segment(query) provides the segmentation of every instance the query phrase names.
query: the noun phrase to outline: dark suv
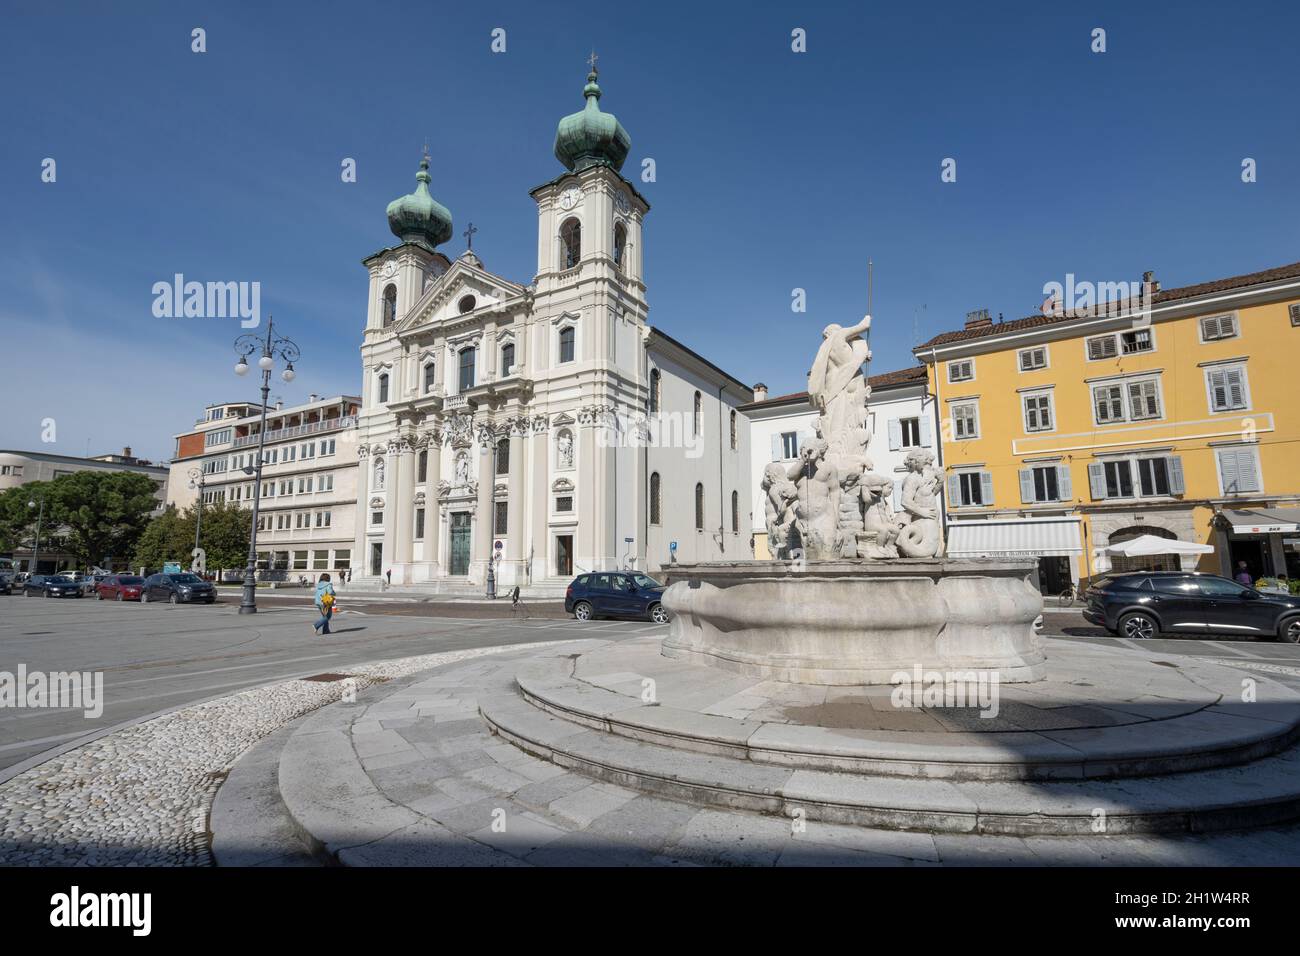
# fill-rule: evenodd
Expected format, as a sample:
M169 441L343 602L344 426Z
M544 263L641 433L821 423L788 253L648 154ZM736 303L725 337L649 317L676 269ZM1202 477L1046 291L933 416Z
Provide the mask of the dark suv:
M1162 632L1190 635L1215 633L1249 635L1300 643L1300 596L1263 593L1220 576L1190 572L1131 572L1111 576L1088 589L1084 619L1126 638L1148 639Z
M212 584L191 573L162 573L148 576L141 587L140 599L143 604L155 601L168 601L173 604L180 603L204 602L210 604L216 600L216 591Z
M664 585L638 572L596 572L579 575L567 588L565 598L565 611L582 622L604 616L648 618L657 623L668 623L668 613L661 602Z

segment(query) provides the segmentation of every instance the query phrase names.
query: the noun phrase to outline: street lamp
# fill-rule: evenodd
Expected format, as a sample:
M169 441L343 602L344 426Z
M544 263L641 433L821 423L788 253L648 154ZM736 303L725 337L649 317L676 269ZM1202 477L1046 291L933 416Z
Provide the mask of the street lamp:
M190 479L189 488L198 490L198 498L196 522L195 548L196 552L200 547L200 534L206 477L200 468L191 468L188 473Z
M239 609L240 614L256 613L256 537L260 506L262 470L270 376L277 356L287 363L281 379L290 383L295 376L293 363L300 358L299 347L288 338L273 334L273 320L269 315L265 339L249 334L241 335L233 345L240 359L234 369L237 375L245 375L249 369L248 358L259 350L261 354L257 361L262 376L261 395L261 413L258 448L255 460L253 504L247 560Z
M44 499L42 495L39 499L39 508L35 539L33 546L33 554L30 574L34 575L38 573L39 546L41 527L43 516ZM28 505L29 509L38 507L38 500L29 500Z

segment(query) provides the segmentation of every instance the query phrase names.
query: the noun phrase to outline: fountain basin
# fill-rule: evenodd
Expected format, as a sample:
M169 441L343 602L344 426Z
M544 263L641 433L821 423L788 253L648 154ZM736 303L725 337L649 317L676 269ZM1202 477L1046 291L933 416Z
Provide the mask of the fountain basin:
M918 558L883 561L743 561L677 565L668 570L663 602L672 614L670 633L661 646L665 656L786 682L840 686L893 683L898 672L987 671L1005 684L1042 680L1047 666L1034 623L1042 611L1042 597L1031 581L1036 564L1031 560Z

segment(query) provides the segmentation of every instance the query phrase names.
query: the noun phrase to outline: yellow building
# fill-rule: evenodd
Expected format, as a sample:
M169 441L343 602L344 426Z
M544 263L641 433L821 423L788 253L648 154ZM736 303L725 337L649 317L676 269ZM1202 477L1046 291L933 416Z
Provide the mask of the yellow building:
M1073 287L1042 315L1003 322L972 312L963 329L938 335L913 351L928 368L929 387L939 405L942 462L948 474L946 505L950 555L1022 555L1039 557L1041 588L1050 593L1111 568L1193 568L1230 575L1243 560L1253 575L1300 574L1300 346L1300 262L1266 271L1162 291L1149 274L1122 298L1088 298L1093 287ZM1102 549L1143 533L1212 545L1215 553L1189 557L1109 558Z

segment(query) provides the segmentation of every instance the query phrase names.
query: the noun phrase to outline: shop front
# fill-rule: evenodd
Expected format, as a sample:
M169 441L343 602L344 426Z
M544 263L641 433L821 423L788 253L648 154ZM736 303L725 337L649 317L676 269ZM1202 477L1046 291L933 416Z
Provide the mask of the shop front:
M1215 524L1220 540L1221 574L1234 577L1242 561L1253 578L1274 577L1284 574L1293 579L1300 578L1300 508L1251 508L1247 509L1224 509L1216 513Z
M1038 565L1038 587L1043 594L1059 594L1080 577L1079 557L1082 553L1080 522L1076 516L1043 518L991 519L949 522L947 555L952 558L998 557L1035 559Z

